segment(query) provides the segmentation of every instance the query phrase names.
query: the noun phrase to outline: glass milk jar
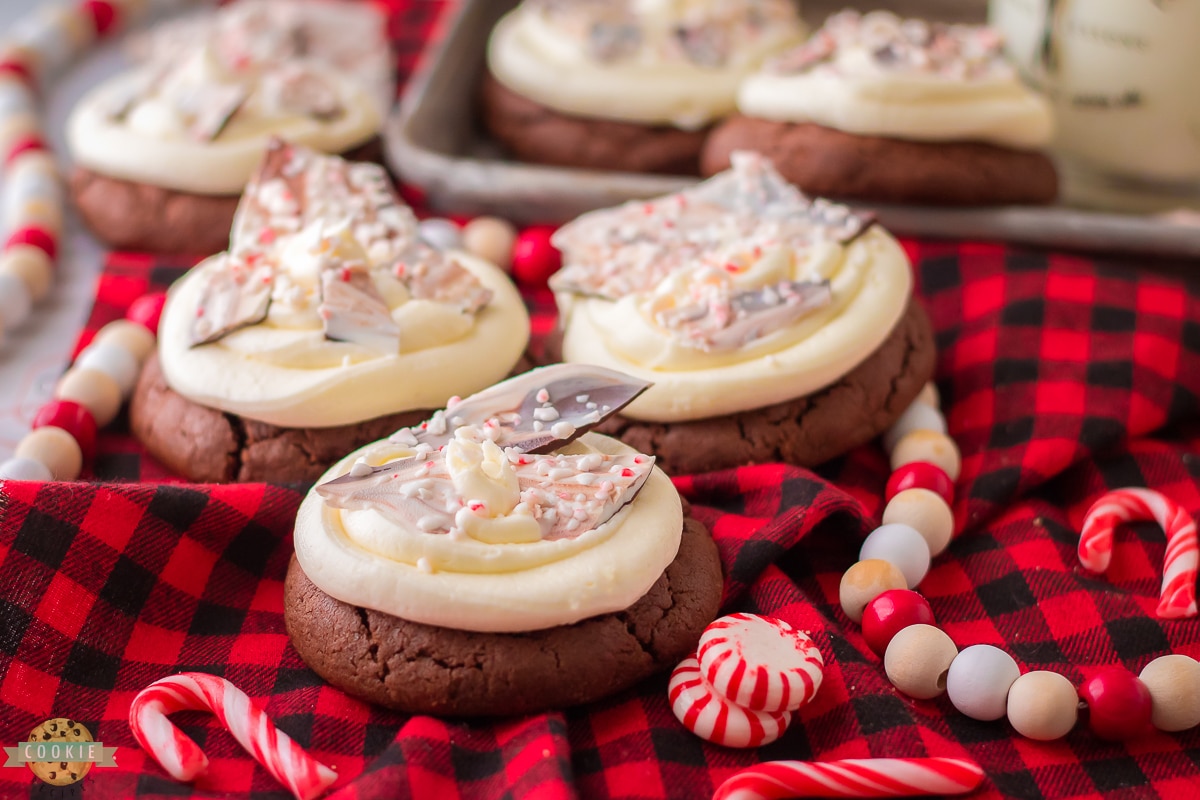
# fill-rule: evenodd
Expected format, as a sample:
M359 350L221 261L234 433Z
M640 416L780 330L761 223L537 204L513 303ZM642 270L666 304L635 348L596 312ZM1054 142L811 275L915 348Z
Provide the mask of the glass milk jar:
M1064 199L1073 203L1131 210L1148 210L1184 205L1200 205L1200 0L990 0L990 22L1005 34L1009 53L1028 82L1046 92L1054 107L1057 128L1054 146L1064 176Z

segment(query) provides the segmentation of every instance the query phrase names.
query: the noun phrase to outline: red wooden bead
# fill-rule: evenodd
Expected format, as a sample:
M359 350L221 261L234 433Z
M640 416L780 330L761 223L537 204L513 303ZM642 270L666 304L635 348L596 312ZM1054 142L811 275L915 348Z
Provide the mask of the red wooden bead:
M893 637L903 628L916 624L936 625L932 610L927 600L916 592L905 589L891 589L880 594L865 607L861 624L863 635L872 651L882 657Z
M0 60L0 74L9 74L30 86L33 86L35 82L31 71L28 65L17 59L6 59Z
M29 226L15 230L11 233L6 242L5 249L24 244L31 245L43 250L50 259L55 259L57 245L54 237L48 232L41 228L34 226Z
M550 242L550 238L556 229L551 226L534 226L520 232L514 245L512 261L512 274L520 282L535 286L544 286L548 280L561 266L561 254Z
M53 400L40 408L34 417L32 429L50 426L60 428L70 434L79 445L86 463L94 456L97 433L97 424L93 415L86 407L76 402L65 400Z
M11 148L5 158L5 165L10 167L19 156L28 151L44 151L47 149L44 141L38 136L34 135L30 135L21 138L16 141Z
M1079 688L1079 695L1087 703L1089 711L1088 720L1089 727L1100 738L1115 741L1127 740L1143 734L1150 726L1152 711L1152 699L1148 688L1138 677L1123 667L1109 666L1098 670Z
M126 319L141 324L157 336L160 319L166 297L165 293L146 293L132 302L126 313Z
M85 0L79 6L82 13L88 15L92 18L95 30L98 36L103 36L115 27L119 20L116 10L111 3L101 0Z
M915 488L924 488L935 492L943 498L948 505L953 505L954 495L954 484L945 471L933 464L926 462L913 462L904 465L893 472L887 483L885 494L886 501L890 502L895 495L904 490Z

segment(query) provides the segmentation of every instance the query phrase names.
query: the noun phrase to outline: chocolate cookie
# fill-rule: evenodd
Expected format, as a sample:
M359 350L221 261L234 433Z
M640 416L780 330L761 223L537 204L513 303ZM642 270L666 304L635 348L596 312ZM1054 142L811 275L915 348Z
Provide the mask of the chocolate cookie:
M228 247L230 230L240 195L207 195L191 193L120 179L76 165L70 176L70 193L82 219L97 238L116 249L202 255L218 252ZM343 156L352 160L381 162L382 146L378 136L347 152Z
M716 546L704 526L686 515L679 553L648 593L626 610L590 618L574 624L525 633L479 633L424 625L337 601L313 585L293 556L285 581L285 620L290 639L303 660L326 681L365 701L409 712L453 716L520 715L588 703L622 690L694 653L700 635L719 610L723 576Z
M347 453L404 427L421 423L431 414L428 410L408 411L345 426L306 429L284 428L244 418L195 403L174 391L167 385L156 355L147 360L130 402L129 413L132 432L155 458L177 473L197 482L311 482Z
M707 176L729 168L731 151L756 150L772 160L781 175L811 195L871 201L947 205L1041 204L1053 202L1058 192L1058 176L1051 161L1040 153L1015 150L979 142L919 142L874 136L861 136L809 123L785 123L736 115L719 125L708 138L701 159L701 172Z
M937 357L931 324L923 308L914 299L891 334L870 357L836 383L811 395L766 407L720 417L669 423L655 423L614 416L597 427L596 431L616 437L641 452L656 455L658 465L669 474L698 473L755 463L782 462L803 466L816 466L874 438L890 427L932 377ZM547 355L556 358L561 354L561 339L547 341Z
M570 116L542 105L505 87L488 72L484 77L480 94L483 122L494 138L507 147L519 160L547 165L645 173L696 175L707 130L689 131L667 126L655 126L610 120Z

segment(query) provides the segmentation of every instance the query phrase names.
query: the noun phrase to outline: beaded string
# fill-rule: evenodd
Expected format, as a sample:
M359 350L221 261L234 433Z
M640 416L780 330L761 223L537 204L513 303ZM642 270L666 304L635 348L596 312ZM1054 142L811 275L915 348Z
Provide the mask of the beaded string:
M1012 656L992 645L973 645L960 651L950 637L936 625L931 605L913 589L924 579L932 560L948 546L954 529L950 505L961 464L957 446L948 435L935 390L931 383L883 438L894 470L887 485L882 523L863 540L859 561L842 576L838 600L847 616L860 625L868 646L883 659L887 678L900 691L914 699L930 699L946 693L956 709L974 719L989 721L1006 717L1019 735L1044 742L1064 737L1075 727L1081 707L1089 709L1088 725L1097 737L1123 741L1143 734L1151 725L1161 731L1181 731L1200 725L1200 662L1178 653L1151 660L1138 676L1121 666L1103 667L1077 689L1064 675L1043 669L1022 673ZM1140 489L1113 492L1098 501L1088 516L1093 525L1106 525L1106 531L1089 534L1087 522L1079 556L1086 567L1102 570L1092 554L1099 536L1102 547L1116 522L1139 518L1157 518L1167 527L1169 542L1160 617L1195 615L1196 531L1194 522L1182 509L1156 492ZM1192 593L1182 592L1177 586L1191 581Z

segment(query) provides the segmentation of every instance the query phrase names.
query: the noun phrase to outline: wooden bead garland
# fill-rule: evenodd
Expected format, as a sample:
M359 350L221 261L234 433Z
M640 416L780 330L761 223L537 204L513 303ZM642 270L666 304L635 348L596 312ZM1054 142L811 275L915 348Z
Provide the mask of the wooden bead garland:
M64 198L61 172L46 144L46 134L40 114L41 97L54 79L96 40L113 32L123 22L181 4L175 0L83 0L72 5L43 4L7 29L0 44L0 249L0 344L6 333L23 325L35 307L50 291L63 228ZM111 396L110 387L85 389L90 396L98 393Z
M1162 731L1183 731L1200 725L1200 662L1180 654L1164 655L1148 663L1138 676L1119 666L1100 668L1077 688L1061 674L1041 669L1022 674L1014 658L998 648L980 644L959 651L952 640L934 624L927 602L911 591L924 576L929 560L947 548L953 533L953 484L961 470L961 456L936 405L939 394L930 383L884 437L894 473L889 481L882 525L865 539L859 561L844 574L838 592L843 610L852 621L863 623L869 646L882 655L886 674L897 689L915 699L931 699L945 692L958 711L981 721L1006 717L1019 735L1046 742L1065 736L1077 725L1080 707L1089 708L1088 723L1094 735L1111 740L1134 738L1152 726ZM1157 497L1163 506L1176 506L1153 491L1141 489L1114 491L1097 502L1097 507L1112 497L1114 503L1135 492L1149 502Z

